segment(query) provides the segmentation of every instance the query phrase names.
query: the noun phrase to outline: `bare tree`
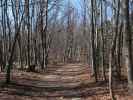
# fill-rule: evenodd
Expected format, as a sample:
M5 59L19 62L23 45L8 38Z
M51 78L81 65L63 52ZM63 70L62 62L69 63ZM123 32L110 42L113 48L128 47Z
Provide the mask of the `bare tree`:
M91 28L92 26L91 33L91 37L92 47L92 51L93 63L92 67L93 69L96 82L97 82L97 74L96 61L96 57L95 54L96 56L95 51L95 45L94 41L95 41L94 39L95 37L94 38L95 34L94 36L95 32L94 28L95 30L94 23L94 2L95 1L91 0L91 26L92 24Z
M128 77L128 84L130 89L132 90L133 88L133 74L132 59L132 35L130 25L129 10L129 0L123 0L123 5L124 17L123 15L124 19L125 31L123 38L124 38L124 43L123 52L125 61L125 65L127 69Z

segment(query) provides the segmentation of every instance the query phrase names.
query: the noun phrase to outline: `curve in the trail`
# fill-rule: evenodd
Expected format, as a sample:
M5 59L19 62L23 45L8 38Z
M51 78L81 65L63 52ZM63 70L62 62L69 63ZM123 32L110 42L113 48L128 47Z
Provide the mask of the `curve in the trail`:
M28 89L27 94L30 93L30 95L33 91L36 95L40 96L40 94L47 96L66 96L79 95L86 92L87 93L83 88L88 85L91 81L90 74L90 70L88 66L89 65L79 64L68 64L64 65L56 66L51 66L47 67L46 72L42 74L36 73L23 73L16 75L16 81L14 76L14 80L18 83L13 86L19 86L16 88L20 88L17 90L23 91L24 89ZM34 91L38 91L39 92L36 92ZM82 92L81 90L82 88Z
M57 66L57 68L49 67L47 69L44 78L43 76L43 80L47 81L50 84L47 84L47 86L51 86L66 87L71 87L78 86L78 85L87 83L90 79L90 75L89 73L90 71L88 66L87 65L75 64L68 64L61 66Z

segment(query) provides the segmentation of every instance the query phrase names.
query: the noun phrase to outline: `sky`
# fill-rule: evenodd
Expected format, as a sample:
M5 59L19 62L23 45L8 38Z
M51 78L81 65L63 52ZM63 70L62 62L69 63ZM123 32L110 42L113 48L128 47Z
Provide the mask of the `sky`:
M77 8L79 12L83 10L81 10L82 8L81 9L82 1L84 0L70 0L73 5ZM107 11L108 20L111 20L112 14L112 10L110 6L109 8L108 6ZM111 0L107 0L109 1Z
M69 0L74 6L77 10L80 15L83 10L81 6L82 6L82 1L84 0ZM108 19L110 20L112 16L112 10L109 6L107 10ZM11 8L8 12L10 16L12 16L12 13ZM64 0L66 2L63 2L67 4L68 0ZM14 17L9 17L12 18L13 21L13 18ZM0 12L1 14L1 10L0 8Z

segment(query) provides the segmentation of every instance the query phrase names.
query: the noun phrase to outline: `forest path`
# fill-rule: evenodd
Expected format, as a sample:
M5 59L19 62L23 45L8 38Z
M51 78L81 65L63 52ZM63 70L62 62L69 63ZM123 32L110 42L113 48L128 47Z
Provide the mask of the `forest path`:
M55 89L60 88L58 89L65 88L73 88L78 87L84 84L85 85L87 85L90 81L90 67L89 69L88 65L78 64L66 64L66 65L50 66L45 70L45 72L41 74L37 73L19 73L13 76L19 77L20 79L19 83L24 83L25 85L26 83L22 81L26 80L30 81L26 84L31 84L29 85L36 86L46 88L57 88ZM24 79L21 79L22 78Z
M12 74L12 83L7 86L3 85L0 86L0 100L104 100L104 99L94 99L95 98L97 98L97 94L101 96L101 98L103 97L103 95L107 94L106 96L107 98L109 97L108 90L108 85L104 82L99 82L95 83L94 81L95 80L91 78L91 70L88 65L84 64L65 64L67 65L50 66L46 69L44 73L22 72L24 71L13 71ZM0 74L0 79L3 80L5 75L4 73L2 74ZM62 97L65 98L67 99L62 99ZM119 91L115 91L118 93L119 93ZM105 100L108 100L110 99L107 99L106 99ZM122 91L124 90L119 90ZM27 98L29 99L24 99ZM79 99L74 99L77 98Z

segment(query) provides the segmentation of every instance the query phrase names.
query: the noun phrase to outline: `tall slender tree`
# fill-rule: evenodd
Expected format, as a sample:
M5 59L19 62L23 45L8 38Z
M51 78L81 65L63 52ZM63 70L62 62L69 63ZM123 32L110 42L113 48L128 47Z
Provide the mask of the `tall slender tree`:
M93 73L95 77L95 81L97 82L97 74L96 61L96 56L95 52L96 54L95 50L96 52L95 47L95 34L94 36L95 32L94 17L94 0L91 0L91 36L92 50L92 60L93 58L92 62L93 60L92 69L94 73Z
M123 3L124 18L125 31L124 35L123 39L124 37L124 43L123 52L125 61L125 65L127 69L128 77L128 84L130 89L133 90L133 67L132 60L133 62L132 57L132 36L130 24L129 9L129 0L123 0L122 4Z

